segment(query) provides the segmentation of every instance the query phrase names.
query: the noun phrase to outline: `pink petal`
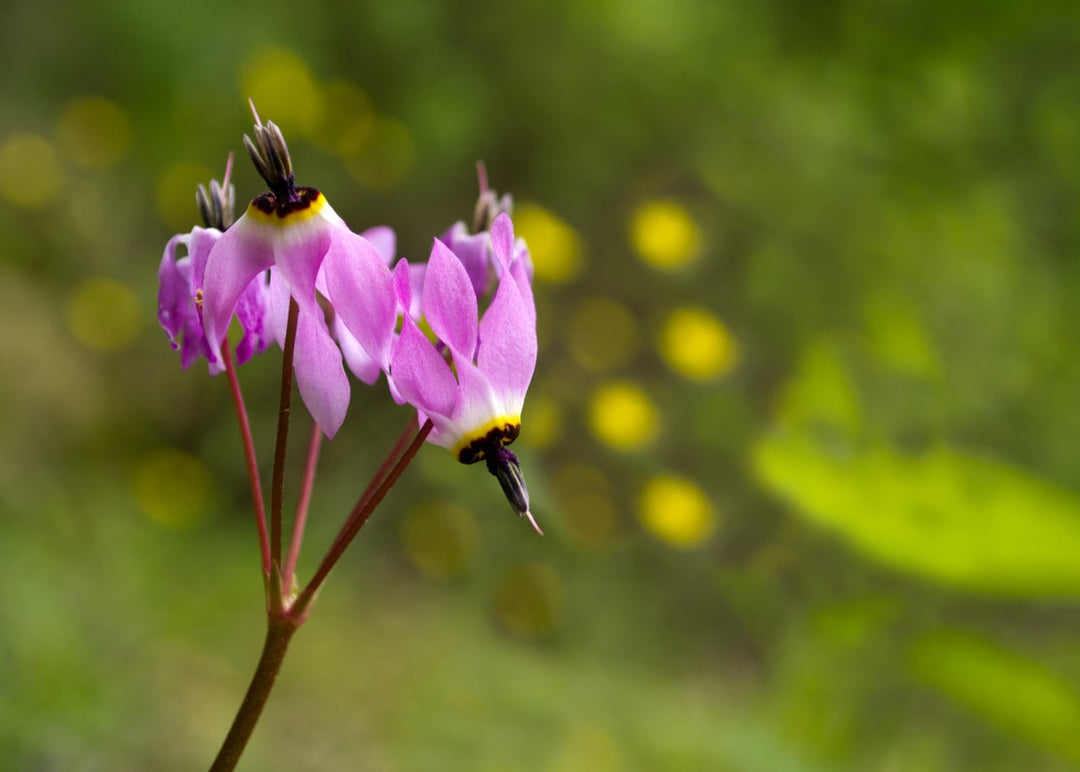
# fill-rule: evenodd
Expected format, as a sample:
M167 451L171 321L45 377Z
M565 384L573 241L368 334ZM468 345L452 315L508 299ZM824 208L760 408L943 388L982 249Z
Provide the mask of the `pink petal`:
M397 302L392 274L369 241L348 231L335 231L330 249L323 264L329 298L340 320L368 355L383 369L389 369L391 343L397 317Z
M158 270L159 291L158 296L158 315L159 323L168 334L174 350L180 348L176 341L179 336L185 322L185 309L189 306L194 310L191 286L189 276L190 270L189 263L187 272L181 270L175 257L176 249L179 244L187 242L188 234L181 234L171 238L167 243Z
M491 272L489 252L490 244L490 235L486 232L470 234L464 222L458 221L440 237L441 241L448 246L464 266L477 296L481 297L486 293Z
M507 213L501 212L496 218L491 227L491 237L493 249L497 260L504 269L511 263L513 255L514 234L512 221Z
M282 277L288 283L292 297L297 301L301 311L312 315L321 314L316 298L316 280L325 257L330 248L334 235L342 231L348 232L347 227L334 225L330 216L317 216L307 220L265 227L274 229L273 248L275 262ZM330 206L325 204L324 212Z
M350 398L350 386L342 365L340 351L330 336L321 314L317 317L301 312L298 318L294 356L294 367L299 393L309 412L323 430L327 437L332 439L344 421Z
M436 239L428 261L421 304L424 316L437 337L456 353L471 361L477 343L477 298L465 269L452 252L441 242Z
M393 262L396 251L396 235L392 228L385 226L376 226L363 231L360 235L372 244L385 265L390 266Z
M535 368L537 353L537 341L535 325L535 311L522 297L516 281L504 270L503 278L480 324L480 342L476 365L490 383L504 409L513 413L519 413Z
M270 333L279 346L283 349L286 335L288 315L291 298L288 285L281 276L280 271L275 267L269 270L268 323Z
M333 323L333 334L340 347L346 363L350 371L363 382L369 385L374 384L382 371L378 362L371 358L366 351L342 323L340 317L335 315Z
M454 360L461 392L461 398L452 417L459 436L463 436L483 426L496 418L504 417L506 413L488 379L477 366L455 355Z
M531 262L527 251L524 247L523 243L519 238L520 249L515 247L515 259L511 266L511 274L517 286L530 318L530 325L535 327L536 319L535 303L532 288Z
M209 347L216 357L220 352L220 344L226 333L238 299L254 277L274 264L274 249L266 240L258 225L244 215L218 239L208 256L203 285L204 294L203 323Z
M458 385L448 364L410 318L406 317L403 321L402 331L396 344L390 372L396 389L405 400L426 413L448 416L453 412L458 399Z
M213 247L222 236L222 232L215 229L207 229L196 226L191 232L187 250L192 262L192 275L195 288L202 288L204 284L204 277L207 260Z

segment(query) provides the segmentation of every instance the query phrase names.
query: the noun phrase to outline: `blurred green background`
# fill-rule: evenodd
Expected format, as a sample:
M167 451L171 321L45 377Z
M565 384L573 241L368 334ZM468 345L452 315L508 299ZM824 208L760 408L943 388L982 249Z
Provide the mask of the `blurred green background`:
M400 255L425 258L433 236L473 211L476 159L485 158L493 186L517 197L516 223L536 259L541 354L518 445L544 539L513 516L490 475L427 446L333 574L295 644L240 769L301 770L1062 770L1080 768L1080 415L1078 201L1080 194L1080 6L1070 3L612 1L467 3L402 0L379 3L15 3L0 10L0 698L0 768L16 770L187 770L207 767L244 692L263 637L262 589L244 471L225 381L181 368L156 322L156 268L166 238L195 224L194 185L220 175L232 150L241 203L262 190L239 142L250 125L246 96L286 131L301 183L318 186L356 230L383 222L397 228ZM355 388L346 427L324 451L300 577L306 577L408 416L379 386ZM270 462L280 355L275 349L240 370L264 468ZM309 423L295 421L289 482L295 487Z

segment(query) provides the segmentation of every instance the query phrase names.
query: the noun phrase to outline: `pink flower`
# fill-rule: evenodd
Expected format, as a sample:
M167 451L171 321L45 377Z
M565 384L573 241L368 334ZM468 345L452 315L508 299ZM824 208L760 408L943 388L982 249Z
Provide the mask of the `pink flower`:
M352 232L317 189L296 186L284 139L273 122L255 125L255 143L245 136L245 145L271 190L253 199L244 215L215 242L206 262L203 318L209 350L217 356L231 318L253 278L270 271L270 322L279 343L283 345L290 302L295 301L298 307L294 362L297 386L304 403L328 437L333 437L343 422L350 398L350 385L342 364L342 355L330 333L320 301L320 294L366 354L384 369L388 368L397 307L392 275L370 241Z
M501 484L516 512L531 519L528 496L516 457L504 447L518 438L523 402L535 368L537 349L535 308L524 247L515 250L512 221L502 212L491 225L490 240L500 279L490 305L480 319L477 291L466 267L444 242L436 239L425 272L420 308L448 358L420 330L416 322L406 313L391 359L390 377L398 393L435 425L428 440L449 449L461 463L471 464L484 459ZM394 272L400 308L410 308L412 291L407 262L399 262Z
M166 245L159 268L158 319L168 335L173 348L180 351L182 368L187 369L200 355L207 359L210 373L217 374L223 370L219 349L210 346L205 335L200 306L207 258L213 247L232 220L232 188L227 182L228 168L225 186L212 181L209 196L200 184L197 199L207 228L196 226L190 233L173 236ZM249 360L254 353L262 353L266 347L265 321L267 312L268 288L265 276L256 276L242 289L235 307L236 315L245 333L236 350L237 360L240 365ZM187 254L177 259L177 251L182 245Z

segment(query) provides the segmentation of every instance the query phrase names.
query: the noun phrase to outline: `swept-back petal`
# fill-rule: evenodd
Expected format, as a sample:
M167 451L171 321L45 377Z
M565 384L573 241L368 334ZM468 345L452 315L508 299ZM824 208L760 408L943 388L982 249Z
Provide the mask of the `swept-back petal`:
M535 327L536 321L536 313L534 297L532 289L532 277L530 273L530 262L516 257L519 253L515 249L515 259L511 266L511 274L521 295L526 310L529 316L531 326ZM528 253L526 249L523 254L528 258Z
M186 271L182 270L175 257L177 246L188 241L188 234L181 234L173 237L167 242L158 271L159 290L158 297L158 322L167 333L174 351L180 347L176 340L180 335L186 320L188 308L194 310L190 277L190 262L185 263Z
M512 221L508 213L502 212L496 218L491 227L491 240L496 259L504 269L509 265L513 257L514 234Z
M236 347L237 363L242 364L248 361L253 354L261 353L265 350L268 340L267 320L269 291L266 274L261 272L249 284L240 297L236 307L236 315L244 331L244 335Z
M458 385L448 364L410 318L405 316L401 333L396 344L390 372L397 391L406 401L433 417L437 415L447 417L453 413L458 399Z
M505 272L491 304L485 313L480 325L480 340L477 362L479 369L490 383L504 409L519 413L535 368L537 353L537 342L535 324L535 312L530 310L521 295L516 281Z
M289 286L291 294L303 312L313 315L321 313L316 298L316 280L325 257L330 248L334 233L338 230L329 217L324 217L322 212L305 220L289 221L282 225L264 225L263 227L277 232L272 233L275 263ZM328 209L330 205L324 205L323 210Z
M458 220L439 239L451 249L465 268L477 296L481 297L486 293L491 272L489 253L490 237L486 231L471 235L465 223Z
M342 322L340 316L335 315L332 326L333 334L339 345L349 370L364 383L371 385L376 382L381 371L380 365L372 358L349 331Z
M332 439L344 421L350 397L350 386L342 365L340 352L331 337L321 316L314 316L301 312L298 317L294 355L294 366L298 390L308 410L327 436Z
M204 228L196 226L191 232L188 244L188 253L191 258L193 286L198 289L203 287L206 264L210 253L213 247L222 235L221 231L211 228Z
M274 267L269 270L268 315L267 323L269 328L270 334L279 347L284 347L289 309L291 297L288 285L281 275L278 269Z
M488 379L476 365L455 354L454 361L461 392L461 398L452 417L461 437L475 439L486 431L485 427L495 420L514 416L504 416L498 397Z
M203 323L209 346L216 358L220 352L220 344L227 331L230 320L240 296L254 277L274 264L274 249L260 226L248 219L246 214L224 233L213 246L207 260L203 284Z
M362 237L348 231L335 230L323 265L328 295L338 317L355 339L384 370L389 368L391 343L396 320L397 301L392 274L373 245Z
M375 226L364 231L360 235L372 244L385 265L390 266L393 262L396 252L396 235L393 229L387 226Z
M441 241L435 240L427 265L421 304L424 316L437 337L456 353L471 361L475 350L477 338L477 299L465 269L452 252Z

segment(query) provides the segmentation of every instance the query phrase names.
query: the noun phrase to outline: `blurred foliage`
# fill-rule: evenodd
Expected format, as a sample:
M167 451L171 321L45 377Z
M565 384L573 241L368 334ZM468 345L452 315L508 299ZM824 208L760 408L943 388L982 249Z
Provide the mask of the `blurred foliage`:
M157 261L167 237L195 224L194 185L220 175L231 150L240 201L261 190L241 151L248 96L287 133L300 183L317 185L354 228L392 224L402 256L424 257L433 236L473 211L476 158L485 159L493 186L518 198L515 223L535 254L541 353L518 447L545 539L512 516L490 476L426 447L329 581L296 644L241 768L415 770L1066 770L1080 766L1080 576L1079 349L1080 7L1067 2L734 4L709 0L485 3L136 4L124 1L31 3L16 0L0 9L0 494L0 764L14 770L189 770L209 763L258 656L263 605L244 469L224 381L181 369L154 321ZM309 571L408 416L384 391L356 386L345 429L324 449L301 572ZM270 460L279 358L271 351L240 371L263 464Z

